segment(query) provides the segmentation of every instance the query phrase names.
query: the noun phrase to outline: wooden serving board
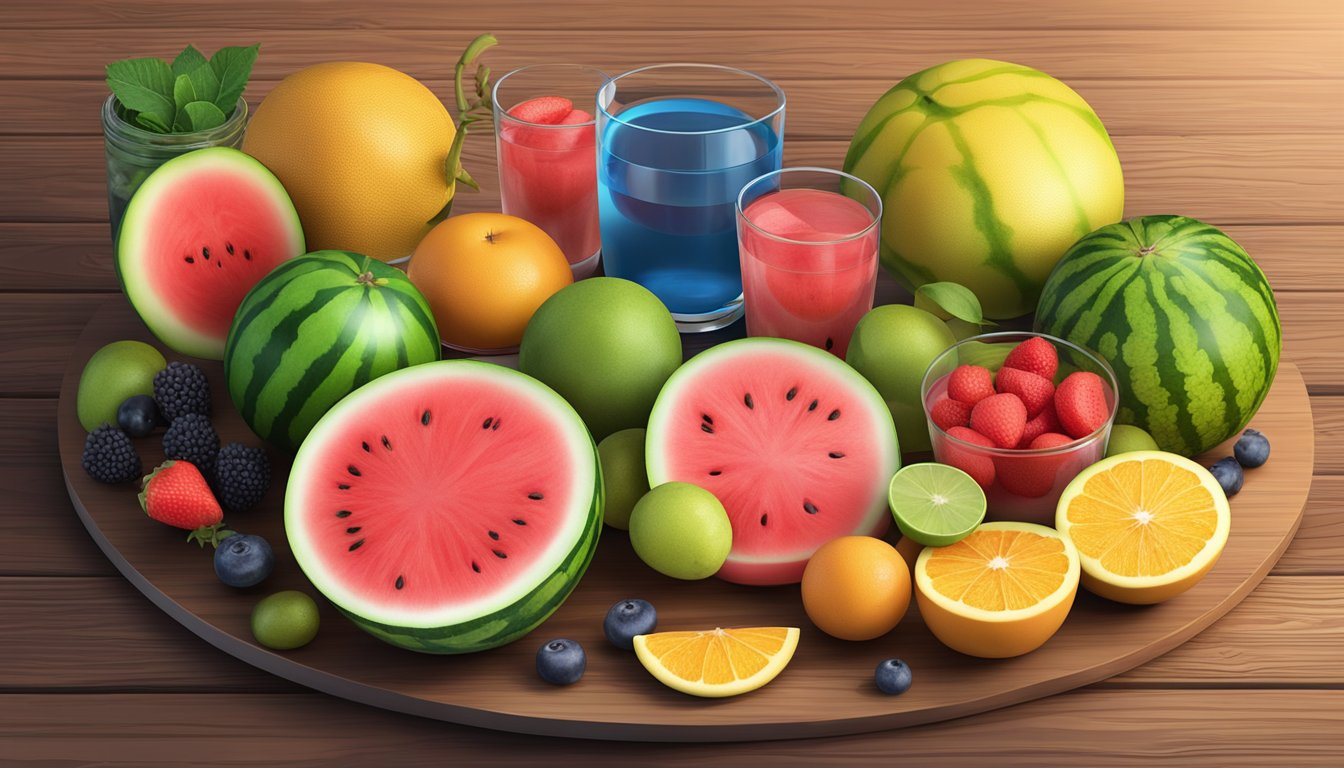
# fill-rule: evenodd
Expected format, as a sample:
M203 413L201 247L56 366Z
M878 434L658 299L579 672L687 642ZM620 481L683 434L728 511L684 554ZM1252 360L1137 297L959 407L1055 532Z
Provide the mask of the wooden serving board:
M123 299L110 300L92 319L71 354L62 387L58 415L60 453L69 494L85 526L114 565L154 603L207 642L259 668L317 690L383 708L480 727L547 735L621 740L718 741L785 739L873 731L954 718L1054 694L1126 671L1178 646L1220 617L1255 588L1286 548L1298 527L1311 483L1314 447L1311 410L1298 368L1284 364L1254 425L1269 436L1275 449L1269 464L1248 473L1244 490L1231 501L1234 524L1220 562L1197 587L1162 606L1121 606L1082 592L1061 631L1042 648L1022 658L990 661L965 657L942 646L923 626L915 606L892 634L869 642L851 643L827 637L807 622L796 587L750 588L713 580L691 583L664 578L636 560L624 532L605 529L592 567L567 603L534 633L507 647L468 656L430 656L393 648L360 631L321 598L298 569L287 547L281 518L287 462L276 456L273 489L260 507L228 521L235 529L267 537L278 555L275 573L264 585L248 590L229 589L214 577L211 554L183 541L183 533L151 521L140 511L132 486L104 486L88 478L79 465L85 434L76 417L75 392L83 363L102 344L125 337L152 340ZM799 626L803 633L793 662L775 681L757 692L726 700L701 700L669 691L645 672L631 653L616 650L603 639L602 619L613 602L639 596L656 604L661 630L757 625ZM280 589L301 589L319 599L322 629L311 645L291 652L272 652L251 640L249 614L257 599ZM575 686L555 688L537 679L533 656L541 643L557 636L579 641L588 653L587 675ZM259 444L229 402L218 363L207 363L221 440ZM871 682L875 664L888 657L903 657L913 668L915 685L899 698L881 695ZM162 458L157 434L136 442L148 469ZM1224 445L1209 456L1230 454Z

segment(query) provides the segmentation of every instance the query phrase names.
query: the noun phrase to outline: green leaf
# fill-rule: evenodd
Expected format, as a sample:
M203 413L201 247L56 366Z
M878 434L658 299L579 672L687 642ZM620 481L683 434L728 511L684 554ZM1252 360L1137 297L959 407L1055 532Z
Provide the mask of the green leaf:
M220 88L219 79L207 61L191 71L187 75L193 86L198 100L216 102Z
M147 114L155 125L169 125L175 116L176 108L173 99L173 75L168 63L156 58L138 58L115 62L106 66L106 80L108 87L126 109L141 113L141 117Z
M172 74L176 77L187 74L201 66L209 63L205 56L192 45L188 45L176 58L171 65Z
M971 290L957 283L951 282L935 282L922 285L915 292L917 304L921 298L931 303L951 316L967 322L982 326L996 324L985 319L979 300Z
M169 123L164 122L155 114L142 112L135 115L135 122L147 130L160 133L171 133L172 131Z
M174 100L177 111L180 112L185 105L198 100L194 86L188 75L184 74L177 76L174 82L173 91Z
M223 112L213 103L204 101L194 101L187 104L177 114L175 124L176 130L187 132L197 132L213 129L223 124L227 119Z
M259 44L245 47L227 47L219 49L209 61L219 82L219 91L213 103L227 115L232 114L237 101L244 91L259 51Z

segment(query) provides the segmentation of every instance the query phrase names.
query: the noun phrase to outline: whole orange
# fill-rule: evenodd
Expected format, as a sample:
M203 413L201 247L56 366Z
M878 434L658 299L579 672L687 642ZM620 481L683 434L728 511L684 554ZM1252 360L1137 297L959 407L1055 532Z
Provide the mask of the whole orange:
M444 164L455 135L453 120L439 98L419 81L397 70L377 64L358 62L330 62L311 66L287 76L263 100L248 124L243 149L276 174L296 206L310 251L333 249L361 253L386 262L406 258L451 197Z
M467 351L492 352L517 348L529 320L543 301L572 282L572 274L562 250L543 230L525 220L501 213L473 213L450 217L433 228L416 247L407 271L411 280L429 302L444 344Z
M807 616L819 629L837 638L858 641L876 638L892 630L905 615L911 599L912 587L909 569L898 550L880 539L864 536L848 536L835 539L822 546L808 561L801 582L802 599Z

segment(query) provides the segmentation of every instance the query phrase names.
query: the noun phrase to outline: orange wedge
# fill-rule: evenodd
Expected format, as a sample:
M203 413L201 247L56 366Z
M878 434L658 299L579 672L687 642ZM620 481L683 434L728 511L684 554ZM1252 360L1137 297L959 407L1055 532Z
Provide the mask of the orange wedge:
M790 661L797 646L800 629L784 627L758 627L754 628L720 628L704 631L674 631L635 636L634 649L639 660L654 677L669 687L687 694L704 697L724 697L737 695L757 689L774 679Z
M995 522L981 525L968 536L949 546L924 548L915 563L916 598L925 624L941 642L960 653L986 658L1004 658L1025 654L1043 645L1061 626L1073 604L1080 578L1079 556L1072 543L1052 528L1029 523Z
M1081 560L1083 586L1101 596L1124 603L1149 604L1164 601L1189 589L1213 567L1227 542L1231 520L1227 498L1213 476L1205 468L1182 456L1158 451L1136 451L1113 456L1085 469L1066 487L1057 506L1056 527L1073 541Z

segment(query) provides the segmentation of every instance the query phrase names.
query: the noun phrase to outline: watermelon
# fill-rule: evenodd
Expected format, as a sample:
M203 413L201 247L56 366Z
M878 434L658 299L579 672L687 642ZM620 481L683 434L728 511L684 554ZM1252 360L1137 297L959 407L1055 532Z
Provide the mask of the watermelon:
M384 373L439 359L440 341L432 314L425 299L402 272L369 257L341 251L317 251L289 261L265 277L243 300L229 333L223 362L230 397L245 420L260 437L286 450L294 451L319 418L342 397Z
M1274 295L1261 269L1237 243L1213 226L1182 216L1160 215L1105 226L1078 241L1061 260L1044 287L1035 323L1036 329L1092 349L1110 362L1119 381L1120 407L1116 421L1147 429L1162 450L1193 457L1241 431L1262 403L1275 376L1281 349L1281 329Z
M1092 108L1070 87L1042 72L1018 64L982 59L947 62L907 77L880 98L861 121L846 157L844 169L874 186L884 201L880 254L883 266L909 289L940 280L960 283L975 292L988 318L1011 318L1030 312L1051 269L1072 243L1098 226L1121 220L1124 194L1120 164L1108 134ZM851 184L845 192L863 201L866 191Z
M547 618L575 587L593 557L602 521L602 482L595 445L580 417L559 395L533 378L500 366L470 361L444 361L411 367L379 378L343 399L320 420L295 457L285 496L285 531L297 562L314 586L359 627L394 646L430 653L463 653L497 647L523 636Z
M882 535L892 521L887 507L887 485L900 464L897 436L889 411L878 392L860 374L831 354L806 344L771 338L752 338L724 343L698 354L672 374L657 398L650 417L646 439L646 464L651 488L670 481L687 481L711 491L723 503L733 527L733 545L726 562L717 575L730 582L761 585L799 582L808 559L822 544L844 535Z
M153 172L137 190L126 209L116 244L116 273L127 298L151 332L165 344L183 354L218 360L223 358L226 337L237 308L249 290L278 264L305 252L304 237L294 205L277 178L260 163L236 149L219 147L193 151L169 160Z

